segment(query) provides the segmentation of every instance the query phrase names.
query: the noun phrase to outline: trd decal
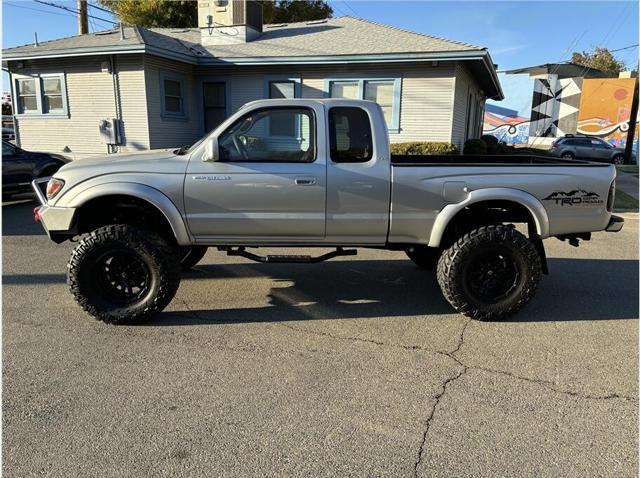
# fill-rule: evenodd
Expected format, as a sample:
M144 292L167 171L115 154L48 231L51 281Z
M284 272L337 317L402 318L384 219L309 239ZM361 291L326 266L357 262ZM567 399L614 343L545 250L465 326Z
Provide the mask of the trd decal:
M601 204L604 202L596 192L588 192L581 189L565 192L557 191L542 199L545 200L554 201L556 205L560 205L562 206L567 205L571 206L588 204L589 205Z

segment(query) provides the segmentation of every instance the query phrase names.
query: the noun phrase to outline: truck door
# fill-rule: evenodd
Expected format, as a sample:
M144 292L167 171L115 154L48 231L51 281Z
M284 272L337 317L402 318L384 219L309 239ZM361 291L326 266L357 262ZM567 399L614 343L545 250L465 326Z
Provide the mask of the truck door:
M325 136L323 108L309 104L308 106L278 106L257 108L243 115L218 136L219 160L214 162L203 162L198 158L191 158L185 179L184 195L187 220L192 234L199 240L223 240L227 243L286 242L322 240L325 235L326 167L324 142L318 142L317 138Z
M328 161L327 178L327 241L342 244L366 244L379 245L385 243L389 224L391 177L388 136L382 112L378 106L373 104L361 107L342 106L337 102L328 108L329 142L330 157Z

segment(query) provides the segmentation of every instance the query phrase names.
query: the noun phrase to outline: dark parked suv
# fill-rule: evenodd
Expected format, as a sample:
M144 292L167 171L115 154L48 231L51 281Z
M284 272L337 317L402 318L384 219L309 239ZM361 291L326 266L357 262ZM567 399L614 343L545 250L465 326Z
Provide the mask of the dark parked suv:
M552 155L566 159L574 159L576 158L594 161L603 161L610 162L614 164L624 164L624 148L618 148L613 146L601 139L596 137L567 135L567 136L560 138L553 143L549 151ZM632 162L636 163L636 156L632 152Z
M51 176L63 165L70 161L69 159L61 155L26 151L6 141L2 141L2 196L4 200L9 199L12 195L25 193L32 194L31 183L34 179Z

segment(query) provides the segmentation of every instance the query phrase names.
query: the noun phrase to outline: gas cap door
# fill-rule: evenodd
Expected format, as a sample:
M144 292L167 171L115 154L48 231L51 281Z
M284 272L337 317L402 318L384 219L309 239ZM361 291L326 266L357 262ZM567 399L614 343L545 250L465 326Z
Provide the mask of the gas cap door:
M469 191L466 182L460 181L448 181L443 184L443 198L445 202L450 203L458 203L465 200L467 198Z

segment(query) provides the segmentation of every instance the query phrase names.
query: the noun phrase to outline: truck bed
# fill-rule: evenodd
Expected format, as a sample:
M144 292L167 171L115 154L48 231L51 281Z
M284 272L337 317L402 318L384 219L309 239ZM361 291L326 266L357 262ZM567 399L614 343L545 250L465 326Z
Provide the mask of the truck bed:
M603 163L598 163L582 160L555 158L543 156L527 155L395 155L391 154L391 163L395 166L440 166L444 165L451 166L493 166L497 165L522 166L550 166L609 167L611 164Z

